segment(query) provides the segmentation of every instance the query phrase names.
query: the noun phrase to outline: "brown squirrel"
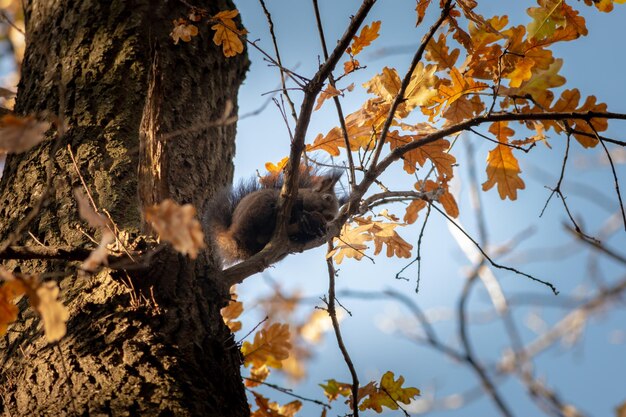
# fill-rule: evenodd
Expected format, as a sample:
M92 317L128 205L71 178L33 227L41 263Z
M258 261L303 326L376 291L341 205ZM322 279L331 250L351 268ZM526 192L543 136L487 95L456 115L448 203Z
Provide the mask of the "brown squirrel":
M210 204L206 220L222 259L227 263L244 260L261 251L271 239L276 225L277 209L280 192L283 182L282 175L271 174L259 179L242 183L233 189L223 190ZM326 226L337 214L340 202L334 190L334 186L342 175L341 171L336 170L320 175L315 172L309 167L304 167L300 171L297 196L292 208L287 227L287 233L290 240L295 243L307 243L326 234Z

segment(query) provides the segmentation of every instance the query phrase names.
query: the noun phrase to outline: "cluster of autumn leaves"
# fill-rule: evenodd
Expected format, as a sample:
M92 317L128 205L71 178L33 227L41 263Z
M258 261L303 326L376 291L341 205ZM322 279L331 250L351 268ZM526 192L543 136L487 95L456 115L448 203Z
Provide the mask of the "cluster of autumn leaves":
M255 399L256 408L251 412L251 417L293 417L302 407L301 401L296 400L283 405L271 401L253 389L265 382L273 369L281 369L293 377L303 376L300 363L308 356L305 346L295 345L296 337L312 343L320 340L321 333L329 328L330 319L326 310L316 309L303 324L273 323L267 324L254 334L251 341L244 341L241 347L245 367L250 369L249 376L243 380ZM401 375L396 378L392 372L386 372L379 381L371 381L358 389L356 403L360 411L371 410L381 413L384 407L396 411L403 404L408 404L421 392L416 388L404 386L404 379ZM342 396L347 404L352 407L354 403L351 384L331 379L320 385L329 404ZM235 333L241 330L242 324L237 320L244 310L242 302L238 301L233 288L233 299L228 306L222 309L222 315L227 326ZM268 315L275 316L279 308L282 316L288 316L297 303L298 297L286 297L280 293L280 298L284 300L285 307L274 307L274 311L267 311ZM327 415L327 407L322 410L322 417Z

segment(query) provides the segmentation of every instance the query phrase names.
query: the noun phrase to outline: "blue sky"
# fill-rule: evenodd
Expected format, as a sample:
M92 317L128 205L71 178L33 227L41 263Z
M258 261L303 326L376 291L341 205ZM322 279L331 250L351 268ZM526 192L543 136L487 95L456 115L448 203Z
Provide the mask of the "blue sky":
M491 243L500 245L531 229L532 237L518 242L515 251L498 261L552 281L562 292L561 297L590 294L594 287L588 269L594 258L590 251L572 244L562 225L567 219L560 202L554 198L543 217L538 217L550 192L543 186L555 185L564 151L564 139L551 135L552 151L540 146L520 161L526 186L516 202L501 201L494 189L481 195ZM353 315L342 322L344 337L364 383L389 370L404 376L408 384L421 388L425 397L441 398L477 387L477 380L467 369L444 358L441 354L417 345L389 331L389 323L408 329L409 312L392 303L344 298L339 299ZM626 372L625 349L620 337L626 329L623 306L615 306L604 314L593 317L583 331L581 341L569 350L558 343L536 359L537 372L551 387L589 415L611 415L615 406L625 400ZM443 318L436 326L445 342L456 344L456 323L445 316L455 307L469 263L453 238L446 221L434 215L427 226L422 251L422 275L419 293L414 294L416 270L408 269L409 283L393 277L407 262L380 256L374 261L345 261L340 267L338 288L378 292L390 288L411 296L422 308ZM619 6L608 16L586 7L582 8L590 33L588 37L554 48L555 55L565 59L562 74L568 81L565 88L579 87L583 96L594 94L613 111L626 113L626 85L623 80L625 55L621 43L626 37L626 8ZM358 88L342 100L345 113L356 110L367 96L360 85L387 65L404 72L427 25L415 28L415 1L379 1L366 23L382 19L381 37L360 56L369 68L350 79ZM591 232L605 224L618 207L610 172L601 151L584 152L574 145L564 187L574 213ZM311 2L276 0L266 2L273 18L284 65L305 76L313 75L321 55ZM288 154L289 138L282 116L272 103L260 115L239 121L235 175L242 179L262 170L266 161L277 161ZM547 297L546 305L517 307L516 319L526 343L537 337L531 329L543 320L549 326L565 315L563 309L551 306L549 290L524 278L493 269L506 295L523 303L525 298ZM263 274L286 288L301 289L306 296L318 297L328 289L323 248L291 256ZM307 381L294 387L300 395L323 398L317 383L330 378L348 381L350 376L330 333L316 356ZM251 50L252 67L239 95L241 114L258 109L279 85L278 72ZM507 342L501 322L471 325L471 337L477 356L490 363L499 358ZM328 45L333 45L358 7L358 1L329 2L320 1ZM237 3L251 40L257 40L260 47L272 51L265 18L258 2L248 0ZM517 416L534 415L540 413L517 380L511 377L498 386ZM457 150L461 223L476 237L476 225L468 198L467 164L462 145ZM527 24L530 18L523 11L536 3L525 1L482 1L479 8L485 15L508 14L513 22ZM458 411L430 412L431 416L464 416L497 415L492 403L483 396ZM331 105L313 114L308 141L338 124ZM254 276L239 288L246 301L270 290L263 278ZM485 181L485 157L491 146L475 136L463 136L476 146L479 182ZM615 262L600 261L597 268L607 283L623 278L624 268ZM489 311L490 304L485 289L478 284L470 300L470 309L480 312ZM399 189L410 187L412 180L395 169L385 180ZM617 249L626 247L624 228L605 241ZM244 330L252 328L258 319L254 307L246 313ZM416 243L419 227L399 231L410 243ZM613 122L607 135L619 138L622 126ZM624 183L626 172L623 163L617 167L618 178ZM320 414L314 406L306 406L303 416ZM341 415L345 410L334 408L328 415ZM401 206L389 208L402 217ZM272 392L272 399L290 400ZM296 109L300 96L295 92ZM425 23L432 21L432 10Z

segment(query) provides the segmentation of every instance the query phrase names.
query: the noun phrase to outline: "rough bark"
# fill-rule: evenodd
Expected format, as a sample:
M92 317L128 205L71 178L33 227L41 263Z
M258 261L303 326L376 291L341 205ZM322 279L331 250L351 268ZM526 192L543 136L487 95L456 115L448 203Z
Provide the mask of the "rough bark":
M186 15L187 9L181 1L25 0L27 46L16 106L17 113L62 114L68 132L58 141L52 138L29 153L9 157L0 185L0 240L16 230L50 184L51 193L40 212L25 230L47 246L94 247L82 232L93 233L78 217L71 190L82 185L70 156L69 148L98 207L110 213L118 228L126 233L129 248L141 244L146 227L142 222L142 208L166 198L195 205L200 212L213 193L232 179L235 125L193 129L174 136L166 134L221 118L228 99L236 105L236 94L248 64L244 57L225 58L213 44L206 25L192 42L175 45L169 37L173 19ZM249 414L239 370L240 353L218 312L228 299L228 289L219 283L216 264L209 248L195 262L170 250L162 251L141 271L103 271L88 279L75 274L75 263L57 261L5 262L5 267L40 273L59 282L64 303L71 309L67 336L52 347L43 340L39 321L29 308L23 308L19 319L0 342L0 412L4 415L158 415L244 416ZM234 8L229 0L203 0L194 3L213 12ZM34 244L29 234L24 232L14 244ZM45 167L52 157L51 172Z

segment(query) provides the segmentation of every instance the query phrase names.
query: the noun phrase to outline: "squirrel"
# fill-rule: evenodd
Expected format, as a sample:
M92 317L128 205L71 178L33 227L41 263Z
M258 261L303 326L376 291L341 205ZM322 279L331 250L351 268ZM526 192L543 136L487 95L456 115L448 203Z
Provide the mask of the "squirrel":
M222 260L229 264L246 259L261 251L271 239L275 229L280 191L283 184L283 174L270 174L258 179L240 183L237 187L225 189L214 198L207 211L207 223ZM342 171L334 170L320 175L310 167L304 165L300 171L297 196L292 208L287 226L287 234L291 242L302 244L307 243L326 234L326 224L334 219L338 212L340 201L334 190L335 185L342 175Z

